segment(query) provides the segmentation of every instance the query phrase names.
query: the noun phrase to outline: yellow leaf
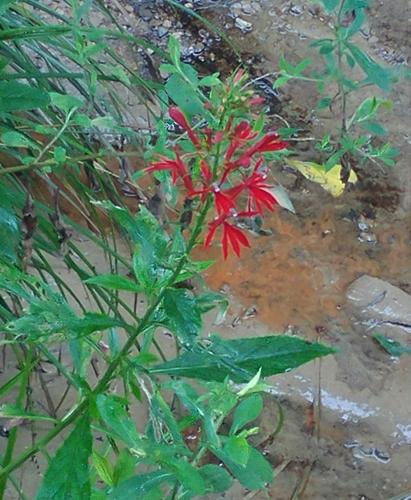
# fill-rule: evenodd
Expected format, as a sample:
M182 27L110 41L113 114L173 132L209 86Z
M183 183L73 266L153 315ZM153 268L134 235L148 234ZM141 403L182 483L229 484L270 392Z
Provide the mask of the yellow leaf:
M319 164L312 162L305 162L297 160L288 159L287 161L289 165L297 170L310 181L317 183L324 189L329 192L332 196L337 197L343 193L345 185L341 180L341 165L339 164L334 165L330 170L326 171L324 165ZM357 177L354 171L351 170L348 182L354 183L357 182Z

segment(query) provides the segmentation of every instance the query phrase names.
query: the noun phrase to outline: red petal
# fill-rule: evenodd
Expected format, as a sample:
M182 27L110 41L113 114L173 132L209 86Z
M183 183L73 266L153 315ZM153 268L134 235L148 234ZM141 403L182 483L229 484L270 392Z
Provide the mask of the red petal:
M233 232L236 236L236 238L242 245L247 247L250 248L250 244L247 238L243 232L238 228L234 226L231 226L232 230L232 234Z
M273 210L273 207L278 203L276 198L270 192L263 189L259 187L250 187L250 193L253 197L255 201L260 201L264 204L266 205L269 210Z
M177 107L172 105L169 109L169 116L179 125L185 130L186 130L190 127L186 118L182 111Z
M211 245L212 241L214 238L218 225L217 223L211 223L209 226L209 230L206 237L204 244L205 247L209 247Z
M215 203L218 214L230 214L232 209L235 209L235 204L231 198L223 193L222 191L215 191L214 193L215 199Z
M241 231L241 230L234 226L227 223L225 223L224 226L229 240L231 244L234 251L239 258L240 254L240 243L245 246L250 247L248 240L245 235Z
M169 107L169 114L172 119L186 131L190 139L195 146L198 147L201 145L199 139L189 124L188 121L182 111L176 106Z

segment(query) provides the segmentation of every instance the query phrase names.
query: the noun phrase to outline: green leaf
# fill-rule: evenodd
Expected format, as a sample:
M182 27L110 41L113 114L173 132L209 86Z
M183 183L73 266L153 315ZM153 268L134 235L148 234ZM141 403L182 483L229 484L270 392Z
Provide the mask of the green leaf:
M188 462L183 459L174 459L172 463L168 464L170 468L174 471L176 476L185 488L197 495L203 495L206 491L206 485L204 480L197 468L192 465Z
M0 0L0 14L1 14L5 13L8 8L14 3L17 3L18 0Z
M170 482L175 480L175 475L169 472L162 470L151 472L133 477L121 483L109 493L108 498L111 500L129 500L141 498L143 500L150 491L165 482Z
M182 76L178 74L172 74L168 80L165 86L166 91L169 96L182 110L189 118L195 115L204 115L204 108L202 103L192 86L182 78Z
M356 62L361 68L367 76L367 79L362 83L372 83L376 85L385 91L390 90L392 79L390 72L375 62L368 54L361 50L358 46L351 44L347 44L348 48Z
M224 381L227 376L235 382L248 382L261 367L261 375L265 377L291 370L313 359L335 352L333 348L317 343L312 343L295 336L286 336L274 335L270 336L230 340L222 340L215 336L211 338L210 345L205 349L197 349L186 352L177 358L151 368L149 372L158 374L163 373L175 376L187 377L207 380Z
M360 124L362 128L368 131L372 134L378 136L383 136L387 135L387 131L380 123L373 121L365 121Z
M295 214L296 212L293 204L289 196L287 191L282 185L278 184L268 189L273 195L277 201L278 204L283 208Z
M165 291L162 303L162 307L166 316L165 322L180 339L185 343L192 343L199 333L202 325L201 315L194 296L188 289L170 289Z
M199 85L200 86L210 87L222 84L219 78L219 73L214 73L214 74L204 77L200 80Z
M274 81L273 86L274 89L278 88L286 84L291 78L291 77L284 75L279 77Z
M329 97L325 97L321 99L320 99L317 105L317 108L320 109L328 108L331 105L333 101L333 99Z
M52 92L51 91L50 96L52 105L56 106L62 110L67 114L71 109L75 108L79 108L83 105L83 101L77 97L70 95L63 94Z
M259 394L255 393L240 402L240 403L235 410L233 418L233 422L230 430L230 434L235 434L245 426L245 425L254 420L259 416L263 408L263 397Z
M19 221L12 211L5 207L0 207L0 257L8 261L13 263L17 261L17 250L20 240L20 230ZM0 194L2 198L2 202L4 203L3 193L0 190Z
M238 465L245 467L248 462L250 454L250 447L245 437L233 435L229 437L225 443L223 450L224 455L231 461Z
M202 475L206 484L207 491L211 493L218 493L226 491L231 487L232 483L232 478L224 468L213 464L207 464L199 469L200 474Z
M250 446L249 453L249 457L246 465L244 466L239 465L228 456L222 450L212 449L213 453L221 460L223 461L232 473L240 482L245 488L252 490L263 488L267 483L271 483L273 479L273 471L271 466L268 461L264 458L262 454Z
M59 146L54 149L53 154L55 161L60 164L65 162L67 156L66 151L67 150L63 147Z
M411 354L411 345L404 345L382 334L375 334L373 337L391 356L398 357L404 354Z
M170 36L168 42L168 50L170 57L170 58L174 65L178 68L180 67L180 61L181 55L180 46L179 42L175 36Z
M93 462L96 470L99 476L108 486L114 486L113 471L113 467L107 458L97 452L97 451L93 451Z
M117 290L121 290L133 292L137 293L142 291L142 287L135 282L127 278L118 275L108 274L103 275L99 275L85 280L86 284L96 285L104 288Z
M27 420L48 421L55 423L58 421L56 419L49 416L25 411L25 410L14 405L8 404L4 404L0 406L0 417L7 418L22 418Z
M116 463L114 467L113 477L114 485L118 486L117 485L122 482L126 480L131 478L134 474L136 465L136 457L132 456L129 450L125 448L121 449Z
M88 460L91 453L92 445L92 439L90 428L89 416L87 414L80 418L72 432L64 442L57 452L50 464L46 472L41 486L37 496L37 500L58 500L62 499L67 500L89 500L91 495Z
M340 0L321 0L321 2L327 12L331 12L337 7L340 2Z
M12 147L19 147L32 148L38 151L40 148L38 144L30 138L25 135L15 131L8 131L3 133L1 137L1 141L7 146Z
M46 107L50 103L50 98L48 93L35 87L15 82L0 82L0 112L10 112L27 110Z
M99 394L96 399L97 407L101 418L105 424L109 433L114 436L122 440L130 448L137 450L141 445L141 439L133 421L126 411L124 402L117 397Z

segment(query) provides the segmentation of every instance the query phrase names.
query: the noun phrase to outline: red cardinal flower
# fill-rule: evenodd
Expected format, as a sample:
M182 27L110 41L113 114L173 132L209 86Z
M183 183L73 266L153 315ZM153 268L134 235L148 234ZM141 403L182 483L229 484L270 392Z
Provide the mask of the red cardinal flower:
M227 149L225 157L225 161L230 161L233 155L240 146L254 139L258 134L252 131L252 129L249 123L245 121L243 121L235 127L233 136L230 144Z
M236 207L233 199L226 193L220 190L219 186L213 185L211 188L214 194L215 204L218 215L225 214L230 214Z
M212 185L200 190L193 190L189 192L188 196L190 197L201 196L201 201L205 201L204 200L208 194L212 193L214 197L215 208L218 215L230 215L236 208L235 202L231 195L227 191L223 192L217 184L213 183Z
M215 236L217 229L222 225L222 246L224 259L228 258L229 246L231 246L237 256L240 256L241 245L249 248L250 246L248 239L240 229L233 225L227 222L227 218L231 215L223 214L209 224L209 230L204 244L206 247L210 246Z
M192 143L198 148L200 147L200 141L198 137L193 130L183 112L176 106L169 107L169 114L172 119L180 126L186 131Z
M193 186L191 178L189 174L186 166L177 152L176 153L176 159L170 159L164 156L160 156L160 160L151 164L151 166L146 169L147 173L164 170L168 170L171 172L172 178L173 183L175 184L178 178L182 179L185 186L189 191L193 191Z
M228 190L227 193L233 200L244 190L248 191L248 199L247 206L248 210L256 210L257 213L262 214L265 208L272 211L278 202L274 195L269 190L272 186L266 183L267 176L256 171L254 173L240 184Z
M252 146L245 151L241 155L236 162L239 165L247 167L250 164L251 158L254 154L281 150L288 148L288 143L281 140L278 134L274 133L267 133L263 138L258 141Z

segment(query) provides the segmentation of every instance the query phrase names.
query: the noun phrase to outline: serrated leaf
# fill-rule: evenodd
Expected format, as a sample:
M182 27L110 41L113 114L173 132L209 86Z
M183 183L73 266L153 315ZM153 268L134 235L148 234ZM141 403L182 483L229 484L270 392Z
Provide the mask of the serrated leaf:
M89 416L87 414L80 418L74 429L57 452L50 464L46 472L41 486L36 498L40 500L62 499L67 500L89 500L91 495L88 460L91 453L92 445L92 439L90 428Z
M7 112L20 111L46 107L50 103L50 98L48 93L35 87L19 83L14 81L12 82L0 82L0 112Z
M162 303L162 308L164 311L166 318L165 322L176 335L185 343L192 343L199 333L202 325L202 322L200 310L192 293L186 289L170 289L165 291Z
M165 482L171 482L175 480L175 475L169 472L161 470L139 475L131 478L119 484L119 485L109 492L108 498L111 500L128 500L141 498L144 499L149 492L158 486Z
M287 336L273 335L273 336L239 339L227 341L214 336L207 349L197 349L186 352L177 358L153 367L149 371L154 374L162 373L177 376L217 381L222 382L228 377L236 382L248 382L261 367L261 375L265 377L291 370L311 360L334 352L333 348L317 343L311 343L295 336Z
M141 439L133 421L126 411L124 403L118 397L99 394L96 399L96 402L101 418L105 424L107 429L110 434L121 439L129 448L138 449L141 445Z
M110 274L101 275L95 276L84 281L87 284L96 285L104 288L116 290L121 290L133 292L137 293L142 291L142 287L135 282L127 278L123 277L119 275Z
M230 434L235 434L245 426L245 425L254 420L259 416L263 408L263 397L259 394L255 393L240 402L234 412L233 421L230 431Z

